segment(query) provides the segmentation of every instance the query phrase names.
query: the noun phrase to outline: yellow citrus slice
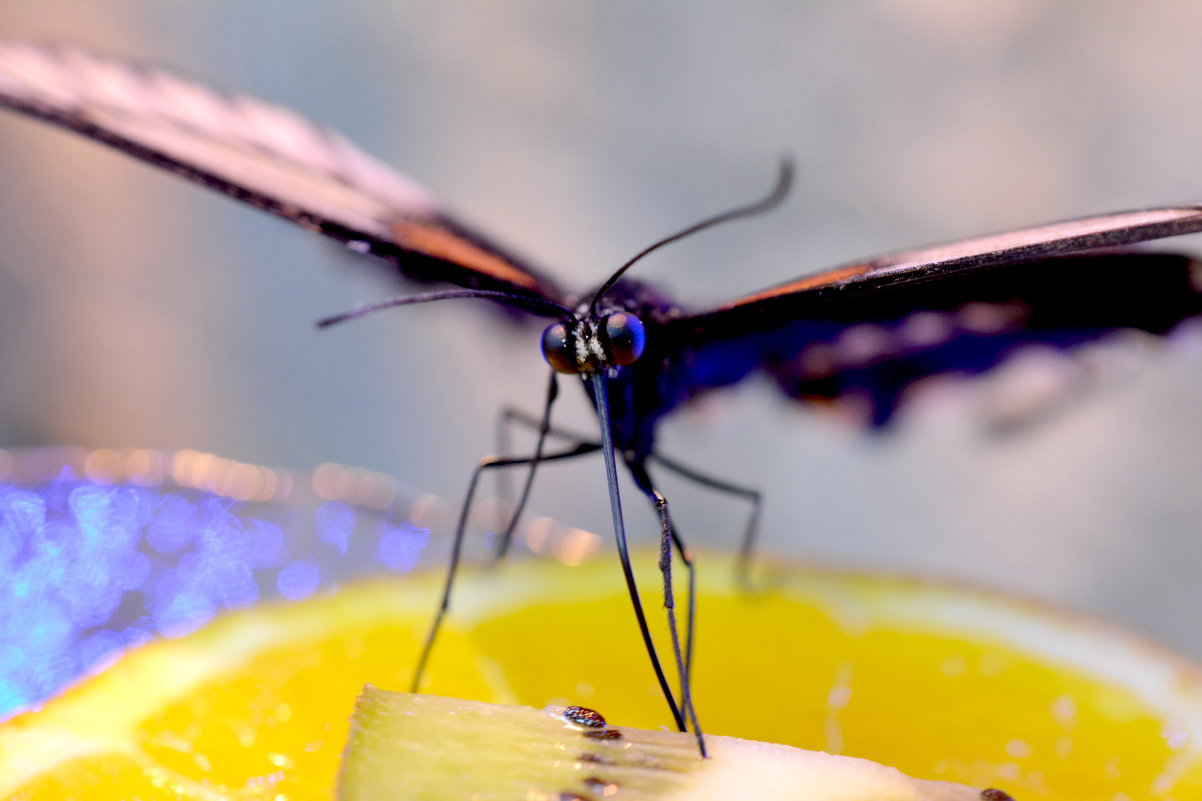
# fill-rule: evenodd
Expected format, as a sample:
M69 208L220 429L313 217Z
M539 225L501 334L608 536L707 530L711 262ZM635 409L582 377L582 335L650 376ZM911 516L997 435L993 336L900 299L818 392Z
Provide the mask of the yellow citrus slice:
M893 765L914 776L1004 788L1020 800L1195 801L1202 796L1202 670L1123 631L1080 617L981 591L913 580L795 567L763 580L760 592L736 590L729 560L703 553L695 687L700 716L708 731L849 754ZM354 701L364 683L405 690L437 594L438 578L433 576L362 582L325 597L233 613L191 636L149 644L42 708L0 725L0 799L330 799ZM615 724L656 728L669 720L640 646L618 571L607 559L595 559L580 568L533 560L463 580L423 691L508 704L579 703L599 710ZM655 590L654 575L643 574L646 589ZM655 619L654 591L645 593Z

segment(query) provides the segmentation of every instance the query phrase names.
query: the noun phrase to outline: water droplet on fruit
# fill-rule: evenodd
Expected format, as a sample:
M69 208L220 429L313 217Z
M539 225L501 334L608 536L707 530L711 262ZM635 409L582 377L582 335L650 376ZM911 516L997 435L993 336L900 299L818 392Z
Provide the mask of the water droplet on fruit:
M592 729L601 729L605 728L607 724L605 719L599 712L585 707L577 706L569 706L564 709L563 716L569 723Z

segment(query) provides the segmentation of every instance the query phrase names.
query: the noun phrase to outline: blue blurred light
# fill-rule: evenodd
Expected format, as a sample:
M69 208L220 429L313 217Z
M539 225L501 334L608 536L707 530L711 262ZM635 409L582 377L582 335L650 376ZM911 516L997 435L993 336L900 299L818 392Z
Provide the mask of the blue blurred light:
M407 572L413 569L424 550L430 535L430 529L416 527L410 524L406 524L399 526L386 528L382 534L378 550L378 562L390 570Z
M261 520L243 520L245 542L247 546L246 555L249 564L256 568L273 568L283 563L287 555L284 531L270 522Z
M317 591L321 581L321 570L317 565L309 561L299 560L288 563L280 570L277 580L277 586L281 594L290 600L302 600L310 596Z
M0 483L0 697L0 719L32 707L89 672L103 668L127 650L155 638L189 633L224 610L256 603L265 595L299 601L356 573L411 570L419 560L430 532L400 524L387 513L366 512L343 503L322 503L312 498L282 502L239 502L193 488L89 482L66 470L41 485ZM356 530L366 533L385 520L380 539L369 538L356 550Z
M316 515L316 521L319 539L334 546L338 551L340 555L346 555L349 544L349 540L354 528L355 521L354 512L347 504L340 502L326 502L318 509Z
M153 517L146 526L146 540L154 550L163 553L170 553L180 550L189 544L197 527L197 510L195 504L177 495L171 495L162 499Z

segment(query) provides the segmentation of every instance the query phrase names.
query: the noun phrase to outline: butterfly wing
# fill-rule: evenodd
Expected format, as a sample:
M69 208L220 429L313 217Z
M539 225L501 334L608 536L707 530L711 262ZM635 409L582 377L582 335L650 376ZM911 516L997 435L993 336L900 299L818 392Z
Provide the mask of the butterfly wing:
M159 167L342 242L353 251L375 255L396 266L405 277L420 282L438 282L560 302L563 296L553 281L445 214L422 188L351 144L341 134L312 124L290 110L243 96L226 95L167 73L101 57L79 49L0 41L0 105L86 135Z
M975 375L990 370L1039 345L1065 353L1124 329L1166 334L1184 320L1202 313L1202 264L1183 256L1121 248L1143 241L1202 230L1202 206L1182 206L1092 217L889 255L828 270L740 298L706 313L669 320L664 333L679 353L682 373L676 377L682 396L734 382L760 368L770 373L789 396L807 401L837 401L878 427L889 421L911 387L927 378L943 374Z

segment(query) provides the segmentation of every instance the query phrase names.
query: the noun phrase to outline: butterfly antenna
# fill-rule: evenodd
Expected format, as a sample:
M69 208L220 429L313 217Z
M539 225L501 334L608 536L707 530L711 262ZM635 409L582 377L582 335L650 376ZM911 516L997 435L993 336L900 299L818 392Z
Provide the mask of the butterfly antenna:
M792 183L794 172L794 164L791 156L785 156L780 161L776 183L770 192L761 199L745 205L739 206L703 220L658 241L642 250L620 267L594 294L590 304L590 314L596 316L599 302L629 268L649 254L669 244L709 228L737 219L757 215L768 211L779 205L787 195Z
M560 316L568 320L572 319L572 313L567 307L546 299L523 296L495 290L484 290L462 289L411 296L402 296L378 303L364 306L354 310L320 319L315 325L319 328L325 328L372 314L387 309L402 306L446 300L475 298L489 299L505 305L524 309L542 314L550 312L552 316Z

